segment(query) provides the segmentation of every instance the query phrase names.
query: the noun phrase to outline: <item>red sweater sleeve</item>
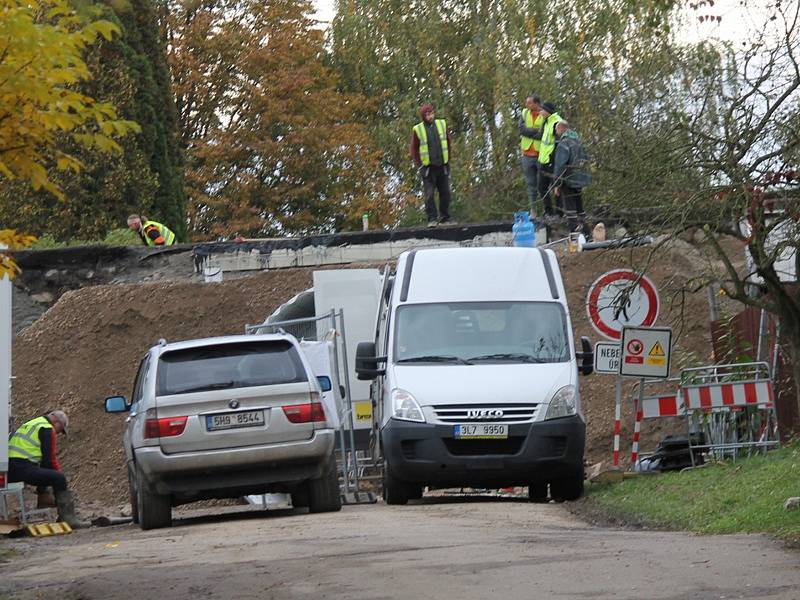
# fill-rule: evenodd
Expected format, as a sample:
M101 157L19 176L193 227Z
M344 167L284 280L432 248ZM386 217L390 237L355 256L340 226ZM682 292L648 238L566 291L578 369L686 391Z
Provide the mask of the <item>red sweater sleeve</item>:
M420 145L420 141L415 131L412 131L410 145L410 154L413 161L418 168L422 166L419 150Z
M57 435L55 429L51 429L52 440L51 449L51 464L53 469L57 471L61 471L62 470L58 461L57 456L57 441L56 443Z
M448 152L449 156L448 159L448 164L451 160L452 162L453 154L453 144L450 131L448 129L447 134Z

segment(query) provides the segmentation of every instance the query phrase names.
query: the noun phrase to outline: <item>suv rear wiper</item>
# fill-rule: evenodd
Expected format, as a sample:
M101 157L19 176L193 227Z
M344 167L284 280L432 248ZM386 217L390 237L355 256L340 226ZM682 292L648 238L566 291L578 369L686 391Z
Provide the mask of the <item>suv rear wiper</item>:
M395 362L399 363L422 362L444 362L467 365L473 364L471 362L462 358L455 356L431 355L419 356L400 359Z
M492 360L517 361L527 363L545 363L550 362L544 359L537 358L528 354L520 353L500 353L496 354L492 354L472 357L468 361L483 361Z
M238 382L231 380L228 381L211 383L193 386L176 390L171 393L175 394L186 393L197 391L201 391L232 388Z

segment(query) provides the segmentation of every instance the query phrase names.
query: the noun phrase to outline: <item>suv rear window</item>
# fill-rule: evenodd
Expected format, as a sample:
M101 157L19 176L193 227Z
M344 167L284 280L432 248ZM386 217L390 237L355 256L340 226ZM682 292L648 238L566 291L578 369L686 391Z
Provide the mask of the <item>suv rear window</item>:
M296 348L289 342L279 340L272 342L248 342L199 347L167 352L161 355L157 372L156 395L168 395L210 390L302 382L309 380Z

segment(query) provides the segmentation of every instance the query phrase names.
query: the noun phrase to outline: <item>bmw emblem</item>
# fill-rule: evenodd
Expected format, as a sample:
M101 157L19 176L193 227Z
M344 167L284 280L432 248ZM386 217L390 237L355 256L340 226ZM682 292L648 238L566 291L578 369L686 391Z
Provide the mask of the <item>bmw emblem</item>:
M234 399L229 401L229 407L232 409L236 409L238 408L240 404L238 400Z

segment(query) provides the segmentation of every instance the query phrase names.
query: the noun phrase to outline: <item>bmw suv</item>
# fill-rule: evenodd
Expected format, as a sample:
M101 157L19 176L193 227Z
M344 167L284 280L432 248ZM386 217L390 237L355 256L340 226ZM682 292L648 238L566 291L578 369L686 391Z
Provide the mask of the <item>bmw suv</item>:
M307 506L311 512L339 511L341 507L334 449L334 432L320 400L321 388L294 336L282 334L232 336L167 343L162 340L148 351L139 365L130 402L120 395L105 399L106 412L129 414L123 440L127 463L133 519L144 529L167 527L172 523L171 507L199 500L278 492L291 493L294 506Z

